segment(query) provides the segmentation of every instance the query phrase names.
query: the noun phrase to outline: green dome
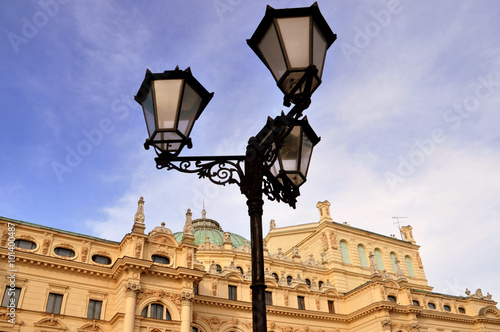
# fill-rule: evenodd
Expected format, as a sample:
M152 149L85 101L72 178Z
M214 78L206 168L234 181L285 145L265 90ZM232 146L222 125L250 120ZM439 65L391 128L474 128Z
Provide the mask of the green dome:
M191 221L194 228L193 234L195 239L194 240L195 245L204 244L208 236L210 243L215 244L219 246L223 245L223 231L220 225L217 221L210 219L205 218L205 210L202 211L203 218L198 219ZM246 241L250 242L243 237L237 234L230 233L230 237L233 247L236 248L244 246ZM183 237L183 232L177 232L173 234L178 243L180 243Z

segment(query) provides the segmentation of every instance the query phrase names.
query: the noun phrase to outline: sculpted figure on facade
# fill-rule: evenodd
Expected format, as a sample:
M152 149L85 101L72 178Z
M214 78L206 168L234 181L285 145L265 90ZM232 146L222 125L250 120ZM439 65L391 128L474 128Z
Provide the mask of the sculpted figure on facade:
M144 223L145 219L144 210L144 201L142 196L141 196L138 202L138 208L136 213L134 217L134 222L137 223Z
M400 262L396 257L395 261L396 269L396 275L398 279L399 280L406 280L405 276L400 264Z
M183 231L184 233L184 235L193 235L194 231L194 227L192 223L192 214L190 209L188 209L186 215L186 219Z
M374 274L376 275L380 274L378 268L374 254L370 251L369 253L370 269L371 274L374 275Z
M273 218L270 222L270 230L272 230L276 228L276 223L274 219Z

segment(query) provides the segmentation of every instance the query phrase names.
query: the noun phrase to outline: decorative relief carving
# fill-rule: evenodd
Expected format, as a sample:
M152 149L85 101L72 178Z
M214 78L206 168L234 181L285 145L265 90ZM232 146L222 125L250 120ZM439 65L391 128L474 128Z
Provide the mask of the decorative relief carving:
M322 237L323 250L326 251L328 250L328 240L327 235L328 234L324 233L323 232Z
M140 288L139 292L137 296L136 303L140 302L146 298L151 296L155 296L158 301L162 299L166 299L170 301L175 305L179 312L181 312L181 305L182 307L181 299L181 295L179 294L172 293L157 289L152 289ZM188 297L192 295L192 292L189 296L189 292L185 292L184 296Z
M285 306L288 306L289 304L289 294L288 290L284 290L284 300Z
M205 322L210 326L211 331L220 331L221 326L225 324L231 322L227 320L222 320L218 317L217 316L214 316L210 317L202 317L198 319Z
M188 253L187 256L186 260L187 268L192 268L192 265L193 257L192 253Z
M217 294L217 282L214 280L212 283L212 292L213 296L216 296Z
M192 300L194 297L194 293L192 292L182 292L180 295L180 299L183 300Z
M141 287L140 283L130 282L129 281L126 285L126 289L127 293L132 292L138 293L141 289Z
M148 331L151 332L161 332L163 331L158 328L152 328Z
M423 269L423 264L420 256L418 252L416 254L416 258L417 264L420 269Z
M1 244L2 247L6 247L7 246L8 236L9 238L8 231L9 230L4 230L2 237Z
M42 254L44 254L44 255L48 254L49 248L50 248L51 240L47 239L44 239L42 246Z
M142 245L143 244L138 243L135 248L135 258L139 258L141 257Z
M337 240L335 234L332 230L330 230L328 231L328 235L330 242L330 248L335 249L339 248L338 247Z
M89 323L84 325L76 331L80 332L93 331L97 332L102 331L104 330L97 324L95 320L93 320L92 323Z
M17 235L16 233L16 238L21 239L23 239L31 241L36 242L34 237L30 235L23 234Z
M55 317L53 313L50 317L46 318L44 318L35 323L34 322L35 327L49 327L54 328L61 329L65 330L66 329L62 323L56 318Z
M323 268L323 265L318 262L314 259L312 254L310 254L308 259L302 262L305 265L310 266Z
M156 235L151 237L150 242L158 243L168 245L175 246L175 244L170 237L169 237L165 235Z
M82 250L81 260L82 262L86 262L89 249L88 247L83 247Z
M285 255L284 254L282 250L282 248L278 248L278 253L273 255L271 255L271 257L277 259L281 260L288 261L292 262L293 260Z

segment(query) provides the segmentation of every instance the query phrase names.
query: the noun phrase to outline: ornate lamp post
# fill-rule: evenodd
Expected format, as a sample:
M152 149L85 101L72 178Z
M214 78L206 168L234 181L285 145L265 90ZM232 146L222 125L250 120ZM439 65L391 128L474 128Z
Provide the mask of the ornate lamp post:
M253 331L267 331L265 294L262 221L264 193L270 200L282 201L295 208L300 186L305 182L313 148L320 140L301 113L309 107L311 95L321 83L322 70L327 50L336 39L336 35L332 32L315 3L311 7L276 10L268 6L264 17L254 34L247 42L272 73L284 95L284 105L294 107L286 114L282 114L273 119L269 118L266 124L256 136L250 138L245 155L233 156L215 156L179 157L184 146L192 147L189 135L194 123L213 96L193 77L189 68L184 71L177 69L153 75L148 69L145 78L135 98L138 103L142 105L149 135L144 148L153 147L158 155L155 159L157 168L197 174L201 178L207 178L215 184L238 184L247 201L251 230Z

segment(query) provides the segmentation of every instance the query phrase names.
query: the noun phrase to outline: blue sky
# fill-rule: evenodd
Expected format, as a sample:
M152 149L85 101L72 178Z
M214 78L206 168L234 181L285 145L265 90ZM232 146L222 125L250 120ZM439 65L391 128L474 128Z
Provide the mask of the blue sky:
M119 241L131 228L139 197L144 195L147 230L164 222L172 231L181 231L187 207L199 218L204 201L208 217L218 220L224 229L250 238L245 200L237 186L218 187L191 175L155 169L154 152L143 150L146 130L142 111L133 99L148 67L153 72L190 67L195 77L215 95L192 131L193 149L184 151L184 155L243 155L248 138L259 131L268 116L276 116L283 110L282 95L269 72L246 44L263 16L267 2L234 0L184 1L99 1L43 0L2 3L0 13L2 129L0 133L0 212L2 216ZM318 1L319 8L338 38L327 54L322 83L306 113L314 130L322 139L314 151L307 183L302 187L296 211L283 204L264 202L264 233L268 231L269 219L275 219L278 227L318 221L317 201L330 200L333 220L386 235L398 233L393 217L404 217L401 225L412 224L429 282L436 292L463 296L466 287L473 291L480 288L500 301L499 267L500 165L500 57L499 23L500 7L498 1ZM286 1L288 7L310 6L304 1ZM270 6L283 8L282 1L269 1Z

